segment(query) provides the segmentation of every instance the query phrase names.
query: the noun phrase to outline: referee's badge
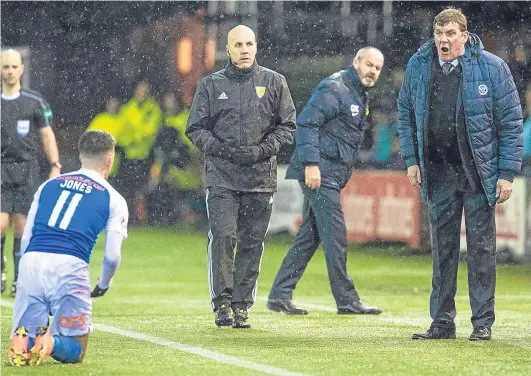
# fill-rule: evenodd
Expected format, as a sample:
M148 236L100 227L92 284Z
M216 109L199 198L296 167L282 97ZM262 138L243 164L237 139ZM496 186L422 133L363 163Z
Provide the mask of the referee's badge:
M30 120L18 120L17 123L17 132L19 136L24 137L28 135L30 128Z

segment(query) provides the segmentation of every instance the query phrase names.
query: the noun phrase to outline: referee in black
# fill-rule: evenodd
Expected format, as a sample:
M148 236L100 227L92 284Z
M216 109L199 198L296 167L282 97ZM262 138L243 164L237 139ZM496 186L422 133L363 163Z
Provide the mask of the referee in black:
M60 174L59 154L54 133L51 127L52 119L52 112L48 104L39 93L21 88L20 80L24 70L24 66L21 55L17 50L9 49L1 52L2 68L1 73L2 79L1 110L1 212L0 216L1 234L1 291L4 292L6 288L5 257L4 253L5 235L11 218L14 228L13 256L14 260L14 278L11 293L16 295L16 282L18 275L18 265L20 258L21 240L28 213L38 181L39 170L38 161L38 139L41 139L44 151L50 163L50 179Z

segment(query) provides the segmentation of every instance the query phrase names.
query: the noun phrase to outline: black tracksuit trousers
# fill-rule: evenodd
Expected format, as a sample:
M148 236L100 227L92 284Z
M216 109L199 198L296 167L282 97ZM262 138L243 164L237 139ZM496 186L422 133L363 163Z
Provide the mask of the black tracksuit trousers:
M255 300L257 287L257 280L264 248L264 241L271 214L273 199L273 192L248 192L236 191L220 187L209 187L206 193L207 211L209 220L208 247L208 278L213 310L216 311L223 304L228 304L234 307L245 308L251 307ZM233 252L237 244L237 252Z

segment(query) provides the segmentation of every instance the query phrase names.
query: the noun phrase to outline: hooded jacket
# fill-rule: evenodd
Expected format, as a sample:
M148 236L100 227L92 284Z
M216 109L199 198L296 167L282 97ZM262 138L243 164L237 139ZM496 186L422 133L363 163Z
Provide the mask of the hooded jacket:
M269 69L260 66L255 62L251 68L241 70L229 62L225 68L206 77L202 80L195 94L186 129L186 134L193 144L205 154L206 187L217 186L239 191L262 192L272 192L276 190L277 178L277 162L276 157L282 145L292 143L295 126L295 108L284 76ZM209 154L209 150L216 140L237 149L248 146L261 146L264 157L253 165L239 165L231 160Z
M498 57L484 50L482 42L477 35L470 33L465 48L464 54L458 57L463 72L456 105L457 111L463 106L468 142L472 152L473 160L481 181L482 188L486 195L490 206L496 203L496 182L500 178L512 181L521 168L523 147L522 128L522 112L518 95L512 76L506 63ZM425 138L429 119L430 95L432 83L432 61L438 58L435 42L431 39L421 47L409 61L398 100L398 127L402 156L408 166L420 165L422 181L428 184L426 171L425 153L427 142ZM427 198L426 184L421 184L422 197Z

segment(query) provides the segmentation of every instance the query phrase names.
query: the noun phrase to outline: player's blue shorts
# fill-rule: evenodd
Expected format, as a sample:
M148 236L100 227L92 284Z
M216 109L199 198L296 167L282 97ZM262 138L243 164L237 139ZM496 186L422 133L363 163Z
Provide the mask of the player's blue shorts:
M46 326L50 315L53 316L51 327L51 334L59 333L66 336L80 336L85 335L92 331L92 306L90 284L89 266L85 261L70 255L35 252L28 252L23 255L20 261L13 317L13 331L19 326L25 326L30 336L34 338L37 327Z

